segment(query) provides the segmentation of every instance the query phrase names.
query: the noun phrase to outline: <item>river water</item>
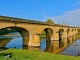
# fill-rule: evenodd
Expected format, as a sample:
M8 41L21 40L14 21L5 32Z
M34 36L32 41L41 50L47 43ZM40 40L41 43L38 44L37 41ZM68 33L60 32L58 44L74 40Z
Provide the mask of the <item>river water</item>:
M33 47L23 46L23 41L21 36L19 35L17 36L0 36L0 48L1 46L0 50L3 48L11 48L22 49L26 49L39 51L48 52L58 54L69 55L73 56L77 56L78 54L79 51L80 53L80 39L75 39L75 37L64 38L60 38L60 40L58 41L54 40L56 41L46 41L46 39L45 38L41 38L40 41L40 47ZM12 32L12 34L13 34L13 33Z

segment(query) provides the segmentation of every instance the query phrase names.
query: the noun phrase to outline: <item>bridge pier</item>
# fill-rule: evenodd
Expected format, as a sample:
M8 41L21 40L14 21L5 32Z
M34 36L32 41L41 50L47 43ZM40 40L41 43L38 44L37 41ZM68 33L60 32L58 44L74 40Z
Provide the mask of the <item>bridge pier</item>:
M75 31L73 31L72 34L72 36L75 36Z
M75 36L75 32L71 31L68 33L68 37Z
M67 33L68 32L64 31L61 37L67 37Z
M40 45L40 35L38 34L30 34L28 46L30 46L39 47Z
M35 42L34 41L34 46L39 47L40 45L40 34L35 34L34 36L34 40Z
M78 31L76 29L75 34L78 34Z
M28 46L34 46L34 36L31 34L30 33L29 40Z
M51 38L51 41L58 40L59 40L59 36L58 32L54 32Z
M75 29L74 34L74 36L78 34L78 33Z

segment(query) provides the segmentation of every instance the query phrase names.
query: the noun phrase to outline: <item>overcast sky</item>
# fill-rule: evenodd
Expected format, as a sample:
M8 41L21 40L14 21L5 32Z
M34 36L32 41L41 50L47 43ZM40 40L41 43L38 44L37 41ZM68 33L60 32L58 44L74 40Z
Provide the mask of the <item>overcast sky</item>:
M0 15L7 16L15 17L29 19L40 21L46 21L47 19L51 19L56 23L63 24L67 24L73 26L80 26L80 0L0 0Z

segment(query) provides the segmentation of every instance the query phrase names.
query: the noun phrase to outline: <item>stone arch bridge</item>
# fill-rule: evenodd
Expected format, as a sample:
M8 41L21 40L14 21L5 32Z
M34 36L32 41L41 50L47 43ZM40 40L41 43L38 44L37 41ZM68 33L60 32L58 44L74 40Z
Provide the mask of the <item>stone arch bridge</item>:
M25 19L17 18L10 17L4 16L0 16L0 29L6 28L10 29L8 28L16 29L21 35L23 39L23 45L34 46L40 46L40 35L42 32L43 31L47 32L46 33L46 39L51 41L55 40L59 40L59 37L67 37L74 36L78 33L77 28L77 27L68 26L55 24L54 25L52 24L48 24L44 22L37 21Z

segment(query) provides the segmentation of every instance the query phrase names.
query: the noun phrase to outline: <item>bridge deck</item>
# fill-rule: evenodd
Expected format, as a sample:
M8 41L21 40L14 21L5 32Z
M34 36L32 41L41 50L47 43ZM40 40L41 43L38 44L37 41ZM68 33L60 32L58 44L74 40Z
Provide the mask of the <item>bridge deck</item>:
M5 21L16 22L17 23L18 22L27 23L34 24L47 25L53 26L66 27L72 27L70 26L63 25L57 24L49 24L45 22L38 21L26 19L18 18L11 17L5 16L0 16L0 21Z

